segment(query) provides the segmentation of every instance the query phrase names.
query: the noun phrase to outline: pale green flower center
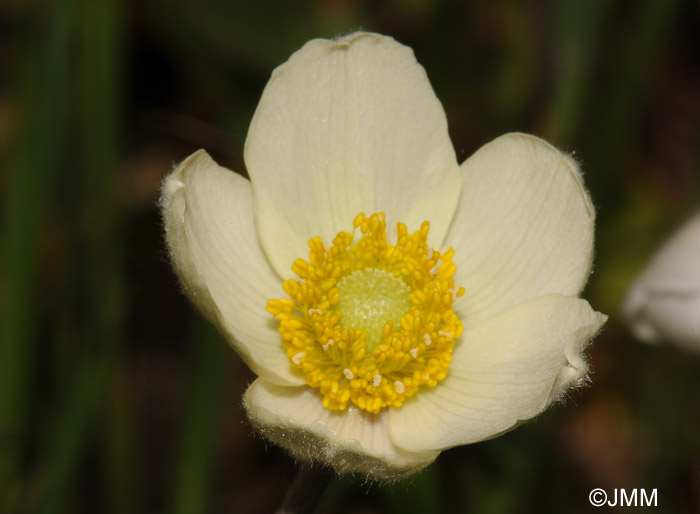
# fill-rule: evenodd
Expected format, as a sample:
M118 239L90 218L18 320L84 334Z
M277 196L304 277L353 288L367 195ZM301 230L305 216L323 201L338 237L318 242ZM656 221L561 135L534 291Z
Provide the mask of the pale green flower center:
M334 310L343 314L340 323L342 327L364 330L367 350L371 352L384 338L382 330L388 321L393 321L397 327L403 315L410 311L410 288L405 282L386 271L370 268L355 271L341 279L337 285L339 292L339 301Z

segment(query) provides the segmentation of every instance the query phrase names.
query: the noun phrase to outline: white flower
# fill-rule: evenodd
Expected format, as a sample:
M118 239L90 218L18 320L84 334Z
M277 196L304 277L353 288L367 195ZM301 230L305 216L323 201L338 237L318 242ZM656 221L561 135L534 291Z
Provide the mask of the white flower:
M658 252L631 288L625 303L625 316L634 335L642 341L652 343L667 342L696 352L700 352L700 212L683 226Z
M482 148L458 166L442 108L411 50L382 35L357 33L335 41L312 40L274 71L252 121L244 151L250 181L219 166L202 150L189 157L165 180L162 202L167 238L174 266L189 297L218 328L259 378L248 388L243 401L252 424L266 437L301 458L323 461L341 472L354 471L389 480L413 473L434 460L442 450L495 437L536 415L571 388L586 382L587 366L582 351L607 318L578 298L591 269L594 214L575 162L539 138L522 134L505 134ZM388 237L382 235L385 214Z

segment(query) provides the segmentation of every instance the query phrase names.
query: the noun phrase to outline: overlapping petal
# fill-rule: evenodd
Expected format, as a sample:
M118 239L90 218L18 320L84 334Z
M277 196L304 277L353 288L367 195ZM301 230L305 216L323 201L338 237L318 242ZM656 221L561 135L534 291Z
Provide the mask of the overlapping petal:
M439 451L403 451L390 440L388 427L389 413L385 410L378 414L373 415L353 407L343 411L331 411L324 408L319 393L307 387L282 387L271 384L259 378L247 390L244 397L244 404L251 422L266 438L286 448L298 458L325 463L339 472L357 472L376 478L387 480L397 479L414 473L434 460Z
M513 428L521 421L534 417L569 388L584 381L588 369L581 352L605 321L607 317L592 310L585 300L559 295L547 295L520 304L496 316L466 327L455 350L447 378L436 387L417 394L400 408L390 411L390 434L393 441L401 448L420 451L438 450L491 438Z
M406 223L410 231L416 230L424 220L431 219L430 245L440 247L455 210L461 181L443 110L431 87L424 70L417 62L410 49L383 35L358 33L338 40L312 40L275 70L263 94L249 131L245 151L245 159L254 189L256 221L261 241L277 273L289 279L292 261L308 254L307 240L319 235L329 242L340 230L347 230L357 213L386 212L388 227L394 227L397 220Z
M520 302L551 293L578 295L586 282L591 269L594 227L594 212L582 183L577 164L569 157L539 138L524 134L506 134L485 145L461 165L463 184L461 197L453 223L445 242L456 250L453 261L457 266L455 280L465 287L466 293L454 307L464 323L472 323L503 311Z
M252 194L250 182L238 175L217 165L204 151L199 151L186 159L165 181L162 199L167 241L176 270L187 294L207 318L213 322L255 373L275 383L291 385L304 384L304 378L294 374L281 347L276 325L265 309L266 300L280 293L280 280L269 265L257 239L253 218Z

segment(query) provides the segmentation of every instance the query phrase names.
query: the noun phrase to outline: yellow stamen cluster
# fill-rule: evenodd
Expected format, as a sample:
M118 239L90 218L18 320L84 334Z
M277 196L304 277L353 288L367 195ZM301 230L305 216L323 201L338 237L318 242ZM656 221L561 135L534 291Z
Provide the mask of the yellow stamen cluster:
M452 261L454 251L450 247L443 254L426 246L430 223L424 221L419 230L409 235L403 223L397 223L397 243L393 245L386 241L386 225L384 212L367 217L362 212L355 218L353 233L339 232L328 249L319 237L311 238L309 261L297 259L291 268L299 278L285 281L283 287L289 298L268 300L267 310L279 320L283 346L293 367L301 369L305 375L307 384L320 390L325 408L344 411L350 403L371 413L376 413L386 406L399 407L423 385L433 387L447 375L455 340L462 333L462 324L452 310L453 300L465 293L463 288L456 288L452 277L457 267ZM355 242L355 233L359 229L361 236Z

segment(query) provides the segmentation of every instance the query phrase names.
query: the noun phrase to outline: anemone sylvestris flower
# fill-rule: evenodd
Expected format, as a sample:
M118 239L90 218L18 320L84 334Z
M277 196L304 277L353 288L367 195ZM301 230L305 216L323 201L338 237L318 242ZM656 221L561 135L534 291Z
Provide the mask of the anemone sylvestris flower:
M661 248L631 288L625 303L625 316L634 335L643 342L654 343L666 342L691 351L700 352L700 212L679 229Z
M324 462L340 472L360 472L379 479L394 479L413 473L433 461L443 449L496 437L539 413L568 390L586 381L587 367L582 351L607 318L578 298L591 269L594 215L576 163L541 139L525 134L508 134L490 142L459 166L450 141L444 112L412 50L380 34L356 33L338 40L312 40L272 73L250 127L244 153L250 181L219 166L202 150L185 159L165 181L162 202L167 240L175 269L188 296L218 328L258 377L244 395L244 406L255 429L299 458Z

